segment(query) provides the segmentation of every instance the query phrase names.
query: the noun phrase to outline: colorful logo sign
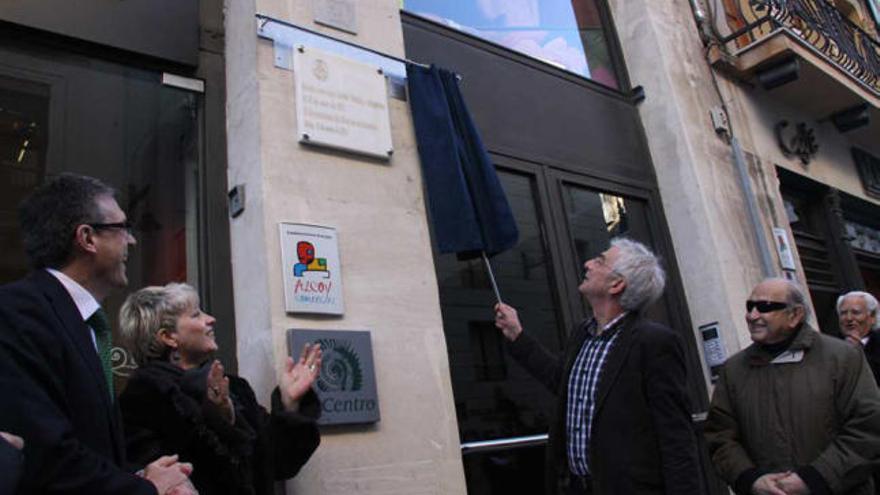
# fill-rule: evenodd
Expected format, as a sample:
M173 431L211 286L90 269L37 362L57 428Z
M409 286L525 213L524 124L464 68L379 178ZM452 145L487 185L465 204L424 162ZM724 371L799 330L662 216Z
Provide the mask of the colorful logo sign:
M281 235L282 259L284 270L284 280L286 311L293 312L336 314L343 314L343 306L337 241L335 229L327 227L300 224L280 223Z
M315 246L311 242L303 241L297 242L297 254L299 262L294 265L293 269L295 277L310 276L320 278L330 278L330 274L327 268L327 263L326 258L315 258Z

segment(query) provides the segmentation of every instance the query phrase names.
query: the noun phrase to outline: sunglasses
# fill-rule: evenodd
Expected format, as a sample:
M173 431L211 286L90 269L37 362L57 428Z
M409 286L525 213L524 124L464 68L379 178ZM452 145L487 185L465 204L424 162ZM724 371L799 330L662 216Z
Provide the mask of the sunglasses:
M759 313L768 313L778 311L789 307L788 303L772 301L760 301L746 300L746 306L747 312L751 313L753 309L757 309Z
M123 222L111 223L90 223L86 225L88 225L96 230L111 229L118 229L127 231L128 234L132 234L132 231L134 227L132 223L127 220Z

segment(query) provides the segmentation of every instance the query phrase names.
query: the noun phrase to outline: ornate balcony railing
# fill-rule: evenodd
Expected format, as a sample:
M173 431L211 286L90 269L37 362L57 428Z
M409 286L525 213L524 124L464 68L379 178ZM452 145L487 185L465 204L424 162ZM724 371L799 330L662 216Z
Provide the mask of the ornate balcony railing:
M880 45L876 37L852 21L829 0L724 0L727 23L733 33L721 40L733 52L744 48L779 31L784 30L806 42L832 62L860 81L874 93L880 97Z

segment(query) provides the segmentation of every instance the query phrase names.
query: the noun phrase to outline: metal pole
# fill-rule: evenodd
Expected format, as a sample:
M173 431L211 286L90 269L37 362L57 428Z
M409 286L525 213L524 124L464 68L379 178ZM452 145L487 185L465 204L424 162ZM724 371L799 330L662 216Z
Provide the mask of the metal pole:
M481 251L482 258L486 267L487 271L497 302L500 303L502 302L501 296L497 285L491 265L485 251Z
M758 206L751 185L742 150L736 138L732 136L731 143L735 165L747 208L748 215L755 237L756 246L760 256L763 275L765 277L771 277L777 275L769 248L767 239L761 219Z

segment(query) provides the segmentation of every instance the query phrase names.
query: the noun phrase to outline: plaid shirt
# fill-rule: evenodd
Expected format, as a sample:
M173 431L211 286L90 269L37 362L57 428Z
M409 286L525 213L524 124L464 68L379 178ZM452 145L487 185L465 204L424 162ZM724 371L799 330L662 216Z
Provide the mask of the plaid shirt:
M623 313L604 326L603 332L596 336L597 321L593 318L584 329L588 334L570 372L568 383L568 398L566 422L568 462L571 472L582 477L589 474L588 458L589 454L589 444L597 390L601 373L608 355L612 349L619 333L615 328L617 324L627 313Z

